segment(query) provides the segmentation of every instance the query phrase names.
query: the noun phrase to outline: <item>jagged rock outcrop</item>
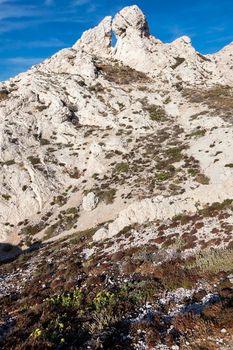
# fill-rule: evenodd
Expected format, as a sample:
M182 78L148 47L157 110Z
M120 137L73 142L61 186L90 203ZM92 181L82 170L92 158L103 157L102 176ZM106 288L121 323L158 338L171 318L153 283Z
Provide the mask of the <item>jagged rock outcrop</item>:
M98 26L84 33L82 37L74 46L75 49L81 48L88 53L102 57L110 58L119 60L133 68L146 73L160 80L169 82L173 84L180 80L186 83L191 84L209 85L215 83L220 83L225 84L232 83L232 69L230 68L232 64L232 46L231 44L215 55L200 55L192 46L191 39L186 36L181 37L170 44L164 44L159 40L150 35L149 27L145 15L136 5L127 7L120 11L114 18L110 17L106 17ZM111 46L113 32L117 39L116 45L112 49Z
M134 34L141 37L141 38L145 37L149 37L150 33L149 32L149 28L146 17L145 16L142 11L137 7L139 6L130 6L121 10L115 17L113 21L113 30L117 38L124 37Z
M112 17L108 16L110 17L105 17L100 23L98 26L85 32L84 33L81 38L73 47L75 49L83 48L86 51L96 55L99 56L99 55L104 56L108 56L111 54L112 34Z

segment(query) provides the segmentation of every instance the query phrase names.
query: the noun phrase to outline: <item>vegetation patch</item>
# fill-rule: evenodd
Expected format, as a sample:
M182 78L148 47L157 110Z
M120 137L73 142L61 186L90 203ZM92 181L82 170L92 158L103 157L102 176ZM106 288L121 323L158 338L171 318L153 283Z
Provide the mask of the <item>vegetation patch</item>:
M196 256L194 261L187 266L190 268L196 268L203 272L207 272L216 273L223 271L228 272L233 270L233 250L231 249L217 249L213 250L208 250L202 251Z
M125 162L120 163L116 164L114 171L116 173L127 173L129 170L129 164Z
M105 78L109 81L120 85L124 84L125 85L131 84L136 82L139 83L144 83L150 80L149 79L144 73L135 70L130 67L122 65L121 63L116 61L117 62L112 62L112 64L108 64L102 63L100 62L96 63L97 68L100 72L104 74Z
M225 167L232 168L233 168L233 163L228 163L230 164L226 164Z
M8 99L9 97L9 91L7 89L3 89L1 90L0 91L0 102Z
M196 129L198 130L194 130L191 134L189 134L190 137L194 137L196 138L205 136L206 132L206 130L204 129Z
M146 107L146 111L149 113L149 116L152 121L163 122L167 120L167 115L165 111L162 107L154 105L150 105Z
M41 161L39 157L29 156L27 159L30 161L33 166L35 166L42 163L41 162Z

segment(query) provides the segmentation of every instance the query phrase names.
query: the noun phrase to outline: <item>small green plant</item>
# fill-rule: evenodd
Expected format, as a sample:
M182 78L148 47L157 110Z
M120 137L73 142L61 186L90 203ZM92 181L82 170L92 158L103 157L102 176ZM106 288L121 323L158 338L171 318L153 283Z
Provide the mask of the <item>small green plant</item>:
M194 177L197 175L198 175L199 171L199 169L195 168L192 168L188 169L188 174L189 174Z
M172 221L179 221L182 223L180 224L184 224L187 223L190 219L189 214L188 216L186 212L184 212L182 213L177 214L172 217Z
M21 234L27 236L32 236L38 233L44 229L46 225L45 222L42 221L38 223L39 224L25 226L23 229L22 227Z
M120 163L116 164L114 171L116 173L127 173L129 170L129 164L125 162Z
M75 289L73 293L61 294L55 296L48 299L46 300L50 303L54 305L70 308L80 308L83 297L83 295L82 293L79 289Z
M174 147L167 149L165 152L166 156L172 159L173 162L178 162L183 158L182 151L182 147Z
M203 137L206 133L206 130L204 129L199 129L195 130L188 136L197 138L199 137Z
M100 200L102 200L106 203L104 204L111 204L115 201L114 200L116 194L116 190L111 188L109 189L108 189L104 191L100 191L99 196Z
M11 199L11 195L3 194L2 195L3 199L6 199L4 200L9 201Z
M169 96L165 99L164 104L168 104L172 101L170 96Z
M173 173L171 172L161 172L157 174L156 175L156 180L160 182L163 182L168 180L172 178L173 177Z
M200 210L200 214L204 216L205 217L209 217L213 211L218 211L231 208L232 210L232 206L233 200L231 199L227 199L222 202L221 203L217 202L212 203L212 205L206 207Z
M196 201L198 202L195 202L195 207L199 213L201 206L201 205L200 201Z
M34 338L35 339L42 337L42 330L40 328L36 328L30 335L30 337Z
M93 304L96 310L99 311L104 308L114 305L116 302L116 298L115 294L104 290L102 290L97 294L93 300Z

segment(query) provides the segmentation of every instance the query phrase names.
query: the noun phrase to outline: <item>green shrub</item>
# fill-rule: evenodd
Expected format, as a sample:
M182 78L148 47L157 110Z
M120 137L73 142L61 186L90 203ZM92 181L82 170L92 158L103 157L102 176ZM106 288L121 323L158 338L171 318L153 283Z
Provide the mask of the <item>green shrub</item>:
M41 161L39 157L30 156L27 158L31 163L33 165L37 165L41 163Z
M161 182L166 181L172 178L173 177L173 173L171 172L161 172L157 174L156 175L156 180L160 181Z
M6 199L4 200L9 201L11 199L11 195L3 194L2 195L3 199Z
M83 297L83 296L82 292L78 289L75 289L73 293L61 294L47 299L48 302L54 305L59 306L70 308L80 308Z
M116 298L115 294L104 290L98 293L93 300L93 304L96 310L99 311L104 308L114 305L116 302Z
M167 149L165 152L166 156L170 158L174 164L174 162L179 162L183 157L182 152L183 148L181 147L174 147Z
M151 120L154 121L161 122L166 120L167 118L167 117L166 113L162 107L154 105L151 105L146 108L146 109L149 114Z
M188 136L193 137L201 137L205 135L206 134L206 130L204 129L198 129L194 131Z
M129 170L129 164L125 162L120 163L116 164L114 171L116 173L127 173Z
M99 199L104 201L106 205L107 204L112 204L114 201L115 196L116 192L116 190L111 188L112 189L108 189L104 191L100 191L100 192L96 194L99 196Z

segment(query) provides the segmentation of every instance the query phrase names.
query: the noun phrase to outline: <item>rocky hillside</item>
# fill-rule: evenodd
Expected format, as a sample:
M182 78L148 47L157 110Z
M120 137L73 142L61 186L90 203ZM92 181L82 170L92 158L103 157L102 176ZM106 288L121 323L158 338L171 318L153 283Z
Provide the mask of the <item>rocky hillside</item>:
M233 43L212 55L202 55L193 48L189 37L182 37L167 45L152 36L145 16L137 6L124 7L114 18L108 16L96 27L85 32L73 47L61 51L28 71L0 84L0 180L0 258L2 265L0 272L0 342L3 349L222 349L232 349L232 325L231 317L233 301L232 279L233 265L233 187L232 183L233 167ZM113 48L114 36L117 40Z

